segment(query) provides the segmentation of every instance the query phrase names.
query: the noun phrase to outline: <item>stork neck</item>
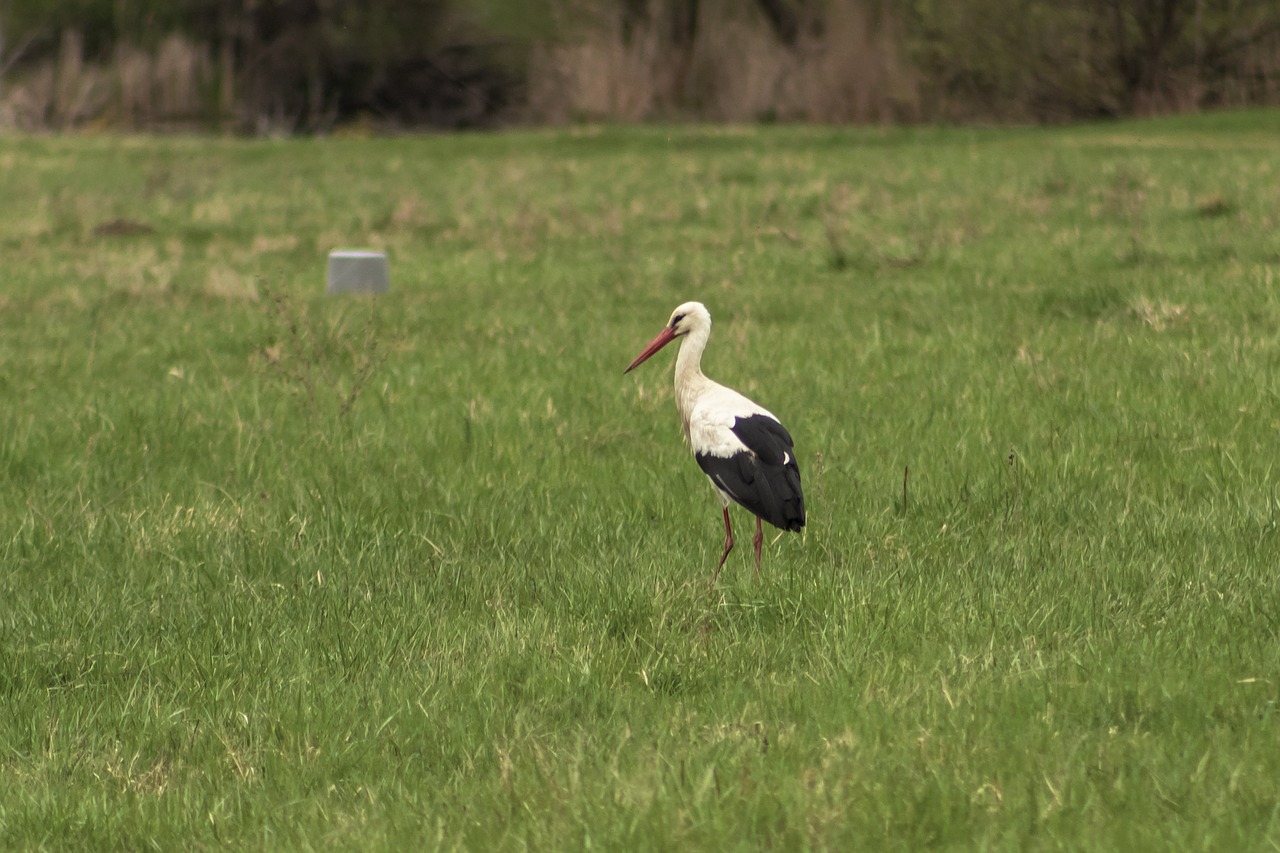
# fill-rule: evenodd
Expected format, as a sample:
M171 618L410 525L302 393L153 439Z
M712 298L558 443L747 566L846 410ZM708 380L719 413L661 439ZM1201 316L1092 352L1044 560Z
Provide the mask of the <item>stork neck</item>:
M690 424L692 413L698 398L711 382L702 373L700 364L702 355L709 337L709 328L703 327L694 329L683 339L676 359L674 380L676 404L681 417L682 427L686 441L692 443L690 432Z
M700 379L704 378L701 369L701 359L709 337L709 329L695 328L683 339L675 364L675 384L678 389L698 383Z

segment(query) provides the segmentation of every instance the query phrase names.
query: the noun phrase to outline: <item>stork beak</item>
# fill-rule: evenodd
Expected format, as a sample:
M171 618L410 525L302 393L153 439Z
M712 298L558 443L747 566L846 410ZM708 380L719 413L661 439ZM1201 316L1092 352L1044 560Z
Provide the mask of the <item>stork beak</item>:
M624 371L624 375L632 370L641 364L669 343L676 338L676 334L669 328L664 328L662 332L636 357Z

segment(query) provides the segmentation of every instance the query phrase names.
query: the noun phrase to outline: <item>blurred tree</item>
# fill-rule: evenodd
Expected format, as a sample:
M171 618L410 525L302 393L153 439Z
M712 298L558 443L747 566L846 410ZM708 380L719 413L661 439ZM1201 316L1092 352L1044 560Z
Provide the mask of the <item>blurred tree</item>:
M158 49L167 37L179 33L203 55L217 82L208 102L223 115L234 114L241 128L320 131L341 120L366 117L381 123L454 127L484 125L509 114L520 103L532 57L540 45L592 39L596 65L634 76L634 62L606 61L607 51L656 58L667 93L652 102L678 115L695 115L715 98L703 93L708 81L706 45L714 27L745 22L783 49L794 67L849 49L829 26L852 7L894 46L885 52L904 57L896 84L908 79L919 108L910 114L932 119L1063 119L1275 99L1280 91L1280 0L426 0L416 3L391 0L5 0L0 5L0 75L67 58L72 46L83 53L75 62L104 64ZM642 81L620 79L608 84L619 89Z
M172 32L211 47L219 59L222 108L234 106L245 126L311 131L326 129L340 118L362 116L390 123L471 126L493 120L511 101L519 79L510 49L470 21L461 0L407 3L396 0L365 0L359 4L334 0L9 0L0 13L0 24L30 44L24 59L34 62L54 57L64 31L79 31L85 61L109 61L118 44L152 49Z
M926 111L946 116L1057 119L1128 114L1137 111L1213 105L1229 79L1245 72L1241 63L1250 50L1275 42L1280 30L1280 3L1270 0L1022 0L1013 15L1006 0L912 0L906 27L910 55L924 76L932 104Z

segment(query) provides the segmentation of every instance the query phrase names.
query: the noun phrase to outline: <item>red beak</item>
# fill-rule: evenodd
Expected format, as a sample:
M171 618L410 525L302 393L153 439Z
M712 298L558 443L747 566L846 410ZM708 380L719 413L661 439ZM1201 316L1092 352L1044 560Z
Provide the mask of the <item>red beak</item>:
M636 357L624 371L624 375L632 370L641 364L669 343L676 338L676 334L669 328L664 328L662 332Z

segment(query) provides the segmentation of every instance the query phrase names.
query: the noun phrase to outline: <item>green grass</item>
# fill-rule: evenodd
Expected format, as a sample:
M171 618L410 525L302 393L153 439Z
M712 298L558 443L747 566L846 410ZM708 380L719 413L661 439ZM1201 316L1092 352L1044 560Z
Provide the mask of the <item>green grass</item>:
M424 138L263 142L179 138L0 137L0 841L3 848L385 848L1273 849L1280 844L1280 239L1280 112L1253 113L1051 130L617 129ZM708 589L721 538L718 504L679 439L667 353L625 378L621 371L680 301L697 298L716 318L705 369L781 414L796 438L811 513L806 533L768 544L760 580L743 545ZM324 298L324 254L343 244L387 249L394 290L378 300Z

